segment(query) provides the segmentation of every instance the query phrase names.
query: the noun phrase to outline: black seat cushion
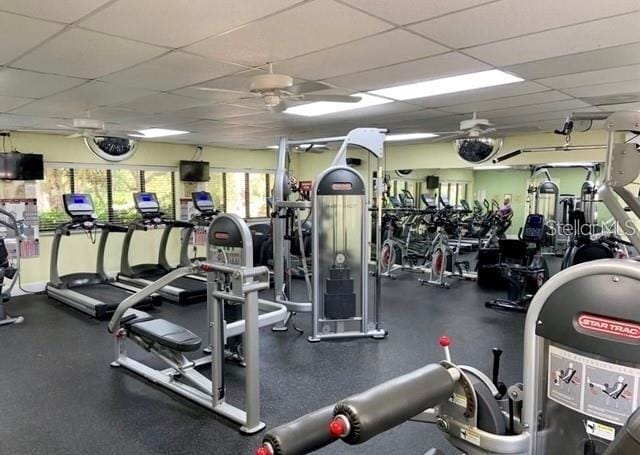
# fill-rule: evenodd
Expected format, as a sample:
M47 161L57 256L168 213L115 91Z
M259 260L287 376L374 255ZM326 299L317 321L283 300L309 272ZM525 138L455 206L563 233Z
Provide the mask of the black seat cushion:
M182 352L191 352L200 349L202 339L187 329L178 325L162 319L153 319L140 322L135 322L131 324L129 330L140 337L148 339L166 347Z
M614 258L614 252L610 248L603 244L595 242L591 243L587 243L578 248L575 253L572 264L573 265L596 260Z

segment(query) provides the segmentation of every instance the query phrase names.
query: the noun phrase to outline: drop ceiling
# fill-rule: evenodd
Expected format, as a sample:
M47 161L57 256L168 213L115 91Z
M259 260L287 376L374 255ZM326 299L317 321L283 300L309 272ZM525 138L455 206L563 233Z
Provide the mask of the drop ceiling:
M547 130L571 110L607 110L608 100L630 100L614 107L637 109L640 92L640 0L602 2L574 0L242 0L12 0L0 2L0 27L3 31L0 54L0 128L66 133L55 125L89 115L116 129L130 130L156 127L191 131L170 141L257 149L274 143L278 135L287 134L296 138L340 135L353 126L387 127L396 132L455 130L459 121L475 111L500 126L516 126L509 132ZM268 62L273 62L275 71L293 76L296 82L318 79L335 87L324 93L345 94L499 68L525 79L521 83L392 103L313 118L269 112L259 100L245 100L241 94L197 91L196 86L246 91L251 76L265 72Z

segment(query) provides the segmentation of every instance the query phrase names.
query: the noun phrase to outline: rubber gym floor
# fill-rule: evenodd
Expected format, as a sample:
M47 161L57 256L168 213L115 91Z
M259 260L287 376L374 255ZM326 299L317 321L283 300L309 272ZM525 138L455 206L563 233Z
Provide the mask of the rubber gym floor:
M100 322L42 295L15 297L9 305L10 312L25 316L24 324L0 328L1 363L0 384L0 453L5 454L220 454L252 454L263 435L244 436L223 419L124 370L108 367L114 356L114 343L104 321ZM417 275L404 273L395 280L384 280L383 323L390 333L386 340L379 341L366 339L312 344L305 341L309 329L308 316L300 315L297 320L306 333L272 333L266 328L260 333L262 419L270 429L308 412L444 357L437 338L446 333L452 338L452 356L456 363L472 365L491 373L491 347L503 347L501 379L508 384L521 380L524 315L492 311L484 307L483 302L494 295L482 291L472 282L454 281L450 290L417 285ZM317 453L364 454L422 454L431 447L438 447L446 453L455 453L433 425L408 422L355 448L337 443ZM182 325L200 334L205 333L206 313L204 303L181 308L165 302L154 314ZM243 369L233 364L226 366L228 396L231 403L242 403Z

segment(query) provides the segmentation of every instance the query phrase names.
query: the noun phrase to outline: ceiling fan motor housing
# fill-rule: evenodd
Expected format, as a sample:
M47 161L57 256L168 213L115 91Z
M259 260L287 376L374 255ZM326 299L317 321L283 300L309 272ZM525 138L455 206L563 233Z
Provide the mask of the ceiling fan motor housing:
M289 88L293 85L293 79L291 76L278 74L265 74L256 76L251 79L250 91L259 93L264 91L285 90Z
M91 129L100 130L104 129L104 122L96 119L84 118L73 119L73 127L80 129Z

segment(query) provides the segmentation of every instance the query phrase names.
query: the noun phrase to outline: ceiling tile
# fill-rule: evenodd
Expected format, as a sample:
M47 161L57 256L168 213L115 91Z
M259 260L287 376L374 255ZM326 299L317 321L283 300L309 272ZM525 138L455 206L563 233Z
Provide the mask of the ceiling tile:
M11 114L0 114L0 128L4 129L25 131L23 130L40 132L44 131L55 134L68 134L68 131L64 131L57 127L57 124L68 123L68 119L59 117L55 118L50 117L30 116Z
M241 105L219 103L217 104L211 104L202 106L192 107L175 112L176 116L185 118L204 119L209 119L214 120L256 114L266 111L266 108L260 110Z
M117 86L97 81L92 81L85 84L57 94L41 99L22 108L16 111L23 114L36 115L58 114L77 115L81 115L85 111L94 109L99 106L105 106L119 103L153 93L151 91L142 89Z
M192 98L184 97L166 93L158 93L134 99L134 100L118 105L118 107L148 114L172 112L198 105L204 103Z
M551 58L507 67L506 70L518 75L527 79L536 79L615 67L640 63L640 42L636 43L624 45L591 51L570 55Z
M79 24L87 28L137 40L170 47L181 47L231 29L299 3L302 0L215 0L163 1L160 7L157 0L128 0L116 2Z
M122 124L133 121L145 115L138 112L123 108L106 106L95 109L91 111L92 117L111 123Z
M343 0L344 2L362 10L398 24L407 24L439 16L483 4L494 0L383 0Z
M103 80L118 84L151 89L165 91L209 80L242 70L242 67L213 61L203 57L176 51L147 62L138 65L132 68L117 72L103 78Z
M400 29L391 31L299 57L278 64L278 71L310 80L318 80L356 72L430 56L449 51L449 49Z
M25 98L8 96L0 96L0 112L7 112L24 105L33 101L33 100L29 98Z
M42 19L67 23L72 23L104 4L111 0L57 0L53 1L31 0L2 0L0 9Z
M0 30L2 30L2 39L0 39L0 64L5 64L18 57L30 49L62 30L64 26L62 25L8 13L0 12Z
M38 98L44 97L87 82L83 79L66 77L7 68L0 71L0 95L17 96L21 97Z
M565 26L582 22L639 10L640 4L637 0L618 0L614 2L586 2L582 0L539 0L533 1L511 0L502 0L427 21L411 26L411 29L427 37L454 48L463 48Z
M259 66L269 62L273 62L312 52L383 31L392 27L386 23L331 0L316 0L261 20L219 36L207 39L186 48L186 50L215 59L253 66Z
M450 53L410 62L334 78L329 78L327 82L340 86L362 91L382 88L432 79L457 75L490 69L490 66L459 53Z
M563 91L573 96L581 98L584 97L589 97L620 94L631 93L640 91L640 77L638 79L631 81L616 82L572 88L565 88Z
M640 64L579 73L540 79L536 81L552 88L560 89L600 84L606 81L608 83L634 80L638 80L638 86L640 89Z
M620 16L562 28L466 49L466 53L482 60L498 66L504 66L586 51L634 42L638 40L637 25L640 21L640 13L633 13Z
M256 133L260 133L271 130L267 127L240 125L233 125L211 120L200 120L190 123L180 124L190 131L196 133L210 135L221 135L219 134L230 135L245 134L251 132Z
M11 66L39 71L88 78L96 78L133 65L152 58L167 51L161 48L101 34L79 29L70 29L27 54Z
M442 107L441 109L448 112L459 113L484 112L498 109L531 105L569 99L570 97L560 92L549 90L549 91L523 95L476 102L468 103L452 106Z
M615 104L605 106L605 110L608 111L639 111L640 113L640 102L631 102L633 103Z
M461 92L428 97L410 100L406 102L429 107L439 107L501 98L509 97L531 93L540 92L550 90L546 87L532 82L526 81L522 82Z
M492 117L498 118L520 116L528 116L532 114L541 114L557 112L562 112L565 117L567 113L578 108L587 108L591 106L579 100L570 99L560 101L524 106L484 111L482 114L484 118L489 118L490 121Z
M261 74L265 74L265 71L258 69L251 69L242 71L232 75L222 77L197 84L198 87L207 87L227 90L248 91L251 77ZM210 102L216 102L236 100L246 95L240 93L236 93L209 91L199 90L193 87L188 87L181 89L172 91L172 93Z
M576 112L595 112L599 109L592 107L585 107L584 103L580 104L566 101L568 102L558 102L564 104L563 109L555 109L554 107L555 103L551 103L553 111L546 110L542 112L530 112L535 109L533 106L528 108L528 112L523 113L519 112L513 113L512 110L504 110L500 112L497 111L491 114L490 120L497 126L511 125L520 125L543 124L555 125L554 128L560 128L566 119L567 111ZM549 107L539 107L538 110L543 109L549 109ZM568 108L565 106L573 106Z

